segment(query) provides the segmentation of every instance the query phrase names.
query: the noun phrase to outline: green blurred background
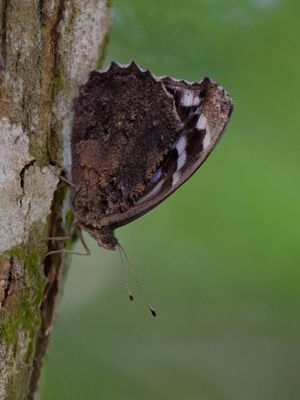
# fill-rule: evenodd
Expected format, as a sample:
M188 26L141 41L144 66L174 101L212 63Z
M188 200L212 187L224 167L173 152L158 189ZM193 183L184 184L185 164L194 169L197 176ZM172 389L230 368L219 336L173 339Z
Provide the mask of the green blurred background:
M138 272L144 290L158 310L158 318L152 318L138 294L133 304L128 301L123 283L118 254L98 248L93 240L86 237L93 254L89 259L74 256L57 318L42 380L41 400L80 399L148 399L255 400L300 399L300 318L299 223L300 217L299 194L300 113L299 109L300 35L300 3L292 0L115 0L113 6L113 29L105 63L115 60L125 63L133 59L159 76L166 74L189 80L198 80L206 74L220 83L231 95L235 103L233 118L221 143L198 173L172 197L144 217L118 231L117 235Z

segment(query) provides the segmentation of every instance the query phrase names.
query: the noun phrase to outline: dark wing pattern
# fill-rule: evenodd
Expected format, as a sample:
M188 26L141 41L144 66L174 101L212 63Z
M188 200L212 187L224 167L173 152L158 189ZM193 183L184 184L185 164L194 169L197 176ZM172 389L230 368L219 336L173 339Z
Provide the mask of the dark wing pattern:
M203 163L219 141L230 118L233 106L230 96L219 86L208 78L204 78L201 82L190 83L185 81L178 81L169 77L155 77L148 71L140 69L134 62L124 67L113 62L107 71L92 71L87 83L80 88L80 93L75 102L71 145L72 149L72 180L77 189L73 204L73 209L78 226L87 231L97 240L98 244L109 249L114 249L118 243L113 234L113 230L134 220L154 208L182 185Z
M192 83L174 80L168 76L156 79L163 83L167 91L174 99L176 109L181 122L181 130L174 145L147 183L143 193L131 208L121 214L112 214L103 216L102 224L113 230L134 220L152 209L165 199L182 185L186 180L190 178L203 163L216 146L223 134L233 109L233 104L231 99L224 89L207 77L200 82Z

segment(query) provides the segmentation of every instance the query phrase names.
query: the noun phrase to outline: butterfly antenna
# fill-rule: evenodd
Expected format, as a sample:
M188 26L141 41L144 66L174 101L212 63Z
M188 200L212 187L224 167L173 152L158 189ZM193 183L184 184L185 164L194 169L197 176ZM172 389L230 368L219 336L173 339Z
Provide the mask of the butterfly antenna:
M151 305L146 297L143 292L140 286L138 279L136 275L133 267L129 261L129 260L122 246L118 242L118 248L121 256L121 252L124 256L126 261L134 280L137 287L145 303L148 307L151 313L155 318L157 314L153 307ZM122 255L121 258L122 259L123 259Z
M117 246L119 251L121 263L122 268L122 272L124 283L126 287L129 298L132 302L134 299L134 297L130 289L128 281L128 274L126 269L125 266L123 255L121 251L120 245Z

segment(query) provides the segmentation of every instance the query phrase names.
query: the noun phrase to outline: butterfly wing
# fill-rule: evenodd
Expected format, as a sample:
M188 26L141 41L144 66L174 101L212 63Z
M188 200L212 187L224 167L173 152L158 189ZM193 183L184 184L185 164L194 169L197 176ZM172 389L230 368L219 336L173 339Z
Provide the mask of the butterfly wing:
M101 223L113 230L130 222L141 216L155 207L181 186L186 180L190 178L203 163L220 140L229 121L233 108L232 100L226 92L214 82L207 78L198 83L188 83L184 81L177 81L168 77L158 78L164 85L166 89L174 98L176 108L181 124L181 130L173 146L147 183L142 194L131 208L121 214L112 214L103 216Z
M77 192L73 207L77 222L82 225L85 229L98 230L109 223L111 217L116 221L119 215L122 220L126 218L125 214L143 194L146 184L163 161L166 155L173 147L181 131L181 122L177 113L173 96L168 92L163 82L157 79L148 71L142 71L134 62L127 66L121 66L113 62L107 71L93 71L90 75L88 82L80 88L79 97L75 100L73 126L71 143L72 151L72 181L77 188Z

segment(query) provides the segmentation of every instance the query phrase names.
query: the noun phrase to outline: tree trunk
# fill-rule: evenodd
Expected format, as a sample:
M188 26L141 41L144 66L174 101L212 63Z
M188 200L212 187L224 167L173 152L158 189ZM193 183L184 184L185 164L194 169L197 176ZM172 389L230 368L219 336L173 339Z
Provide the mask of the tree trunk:
M45 253L53 248L51 243L43 242L44 237L63 235L72 218L70 210L66 186L60 183L58 178L62 169L70 172L70 132L72 117L72 104L78 88L87 78L89 71L94 68L103 54L110 23L108 0L0 0L0 54L0 270L0 399L32 399L36 391L43 359L52 327L54 310L61 287L67 260L62 255L50 256L44 260Z

